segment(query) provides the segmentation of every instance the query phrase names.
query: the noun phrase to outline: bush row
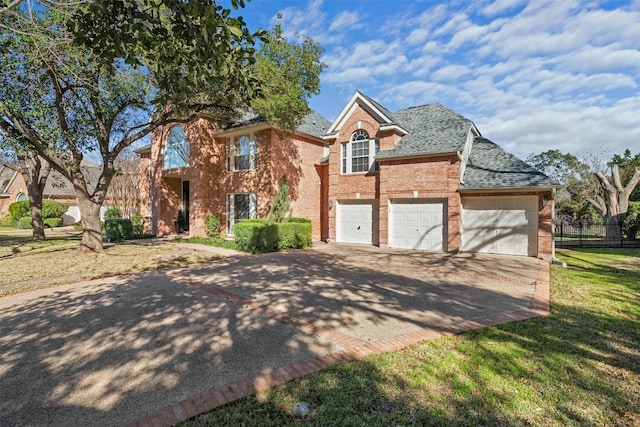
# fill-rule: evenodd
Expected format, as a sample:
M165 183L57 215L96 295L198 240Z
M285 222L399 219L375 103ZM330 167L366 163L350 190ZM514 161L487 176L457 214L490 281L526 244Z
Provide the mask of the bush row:
M44 200L42 203L42 215L43 219L52 218L61 218L68 209L68 205L49 200ZM9 205L9 213L13 221L19 221L24 217L30 217L31 215L30 204L28 200L16 202Z
M302 218L290 218L284 222L278 223L261 219L244 220L236 224L233 229L236 242L241 249L248 252L255 253L274 252L280 250L306 247L311 246L311 224L310 220Z
M43 221L44 226L49 228L60 227L63 225L63 218L44 218ZM32 220L31 216L25 216L20 218L17 222L18 228L23 229L32 229Z

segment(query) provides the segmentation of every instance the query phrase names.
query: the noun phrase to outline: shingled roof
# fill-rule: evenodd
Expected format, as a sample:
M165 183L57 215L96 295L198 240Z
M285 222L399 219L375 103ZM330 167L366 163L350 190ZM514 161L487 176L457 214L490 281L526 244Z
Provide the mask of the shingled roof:
M410 133L402 137L393 149L380 151L376 156L378 160L388 158L404 157L442 153L451 153L463 150L469 130L474 125L471 121L440 104L436 103L399 110L393 114L401 126Z
M331 124L328 120L323 117L316 112L311 110L303 119L301 124L295 130L321 139ZM239 128L254 125L260 123L264 123L264 120L261 116L254 112L247 112L241 116L241 117L225 126L224 129L227 130Z
M460 190L524 188L539 187L545 188L558 187L561 185L510 153L509 153L490 140L481 137L475 139L465 171Z

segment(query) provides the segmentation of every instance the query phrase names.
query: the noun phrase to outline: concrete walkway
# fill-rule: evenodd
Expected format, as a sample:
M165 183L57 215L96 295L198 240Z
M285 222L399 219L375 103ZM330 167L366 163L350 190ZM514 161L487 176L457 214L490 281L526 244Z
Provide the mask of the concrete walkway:
M341 362L409 346L420 341L487 325L548 314L549 290L549 265L536 259L469 254L436 254L343 245L324 245L315 249L254 256L234 256L203 266L86 282L8 297L0 298L0 425L171 425L216 407Z

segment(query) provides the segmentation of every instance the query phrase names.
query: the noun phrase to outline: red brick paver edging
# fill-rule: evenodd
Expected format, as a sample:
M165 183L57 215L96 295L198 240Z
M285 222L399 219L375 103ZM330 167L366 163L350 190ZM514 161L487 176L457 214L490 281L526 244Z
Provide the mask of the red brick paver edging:
M266 392L291 380L296 379L344 362L362 359L366 356L400 350L423 341L461 333L469 330L542 316L548 316L550 312L550 270L548 262L539 259L539 270L530 309L493 316L473 321L462 322L441 328L425 329L398 336L386 338L373 342L366 342L320 326L256 303L217 287L196 281L184 276L170 272L166 273L173 278L232 302L261 312L282 322L295 326L308 333L320 335L344 345L347 349L267 372L231 385L212 390L198 396L184 400L129 425L129 427L168 427L187 420L201 414L239 400L252 394Z

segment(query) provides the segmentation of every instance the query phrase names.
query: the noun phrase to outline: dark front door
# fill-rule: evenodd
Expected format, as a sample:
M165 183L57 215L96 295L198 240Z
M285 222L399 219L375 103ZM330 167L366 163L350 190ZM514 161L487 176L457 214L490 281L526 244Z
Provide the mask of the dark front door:
M184 230L188 232L189 231L190 215L190 198L189 185L189 181L182 181L182 202L185 219Z

